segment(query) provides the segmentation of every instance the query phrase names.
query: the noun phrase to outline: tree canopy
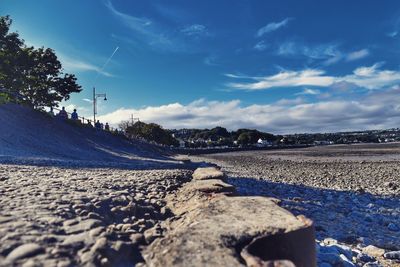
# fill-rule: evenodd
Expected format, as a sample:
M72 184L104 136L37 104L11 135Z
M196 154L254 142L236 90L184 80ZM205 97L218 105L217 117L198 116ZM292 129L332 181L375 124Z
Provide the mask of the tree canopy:
M0 22L0 99L7 99L10 101L27 103L37 108L48 106L57 106L60 101L69 99L71 93L77 92L81 92L81 86L77 84L77 80L74 74L64 73L61 64L56 55L54 50L42 47L40 48L28 47L18 33L9 31L13 20L8 16L1 16Z
M149 141L153 141L160 144L171 146L178 146L179 144L178 140L176 140L168 130L163 129L160 125L153 123L146 123L139 121L134 123L127 122L123 122L120 124L120 128L123 129L128 138L143 138Z

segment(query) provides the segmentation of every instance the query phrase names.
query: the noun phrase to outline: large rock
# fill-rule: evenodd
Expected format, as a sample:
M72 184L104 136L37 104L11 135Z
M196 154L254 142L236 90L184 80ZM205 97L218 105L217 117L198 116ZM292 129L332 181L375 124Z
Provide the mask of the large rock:
M197 168L194 172L192 176L194 180L198 180L217 179L222 179L225 177L223 172L220 170L214 167L206 167L202 168Z
M195 180L184 185L170 201L170 208L176 217L167 221L162 226L167 229L165 237L156 239L143 252L143 256L148 266L280 266L285 266L312 267L316 266L316 258L314 229L311 221L302 216L297 217L276 204L276 200L263 197L237 197L227 196L221 188L231 188L232 186L216 179L208 180Z

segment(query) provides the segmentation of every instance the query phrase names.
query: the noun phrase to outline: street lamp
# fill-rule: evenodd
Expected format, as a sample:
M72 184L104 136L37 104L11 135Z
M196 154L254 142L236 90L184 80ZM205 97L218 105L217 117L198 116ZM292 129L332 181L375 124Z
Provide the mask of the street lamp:
M107 101L107 98L105 93L97 94L96 95L96 90L94 86L93 89L93 123L96 123L97 106L97 98L100 97L104 97L104 101Z

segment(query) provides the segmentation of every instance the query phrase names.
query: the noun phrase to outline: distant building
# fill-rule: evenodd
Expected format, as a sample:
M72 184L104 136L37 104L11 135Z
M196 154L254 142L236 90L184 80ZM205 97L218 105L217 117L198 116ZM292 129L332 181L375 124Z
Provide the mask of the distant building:
M332 141L314 141L314 145L331 145L335 143Z
M258 139L256 146L259 147L267 147L272 145L272 142L268 141L269 140L264 140L260 138L261 139Z
M186 145L184 140L180 139L179 140L179 147L181 148L185 148Z

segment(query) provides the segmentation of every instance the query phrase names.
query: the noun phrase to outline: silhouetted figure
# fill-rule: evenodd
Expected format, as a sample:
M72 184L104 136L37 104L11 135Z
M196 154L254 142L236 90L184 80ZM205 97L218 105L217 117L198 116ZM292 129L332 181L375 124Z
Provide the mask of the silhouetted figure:
M54 117L54 114L53 107L50 107L50 109L47 114L52 117Z
M101 124L98 119L97 122L95 124L95 128L97 129L101 129Z
M57 117L58 117L64 120L68 119L68 115L66 111L65 112L65 107L62 107L62 111L61 109L60 111L57 115Z
M110 131L110 127L108 123L105 124L105 129L106 131Z
M87 126L92 127L94 126L92 125L90 120L87 120Z
M72 114L71 115L71 119L74 120L78 120L78 116L77 111L78 110L74 109Z

